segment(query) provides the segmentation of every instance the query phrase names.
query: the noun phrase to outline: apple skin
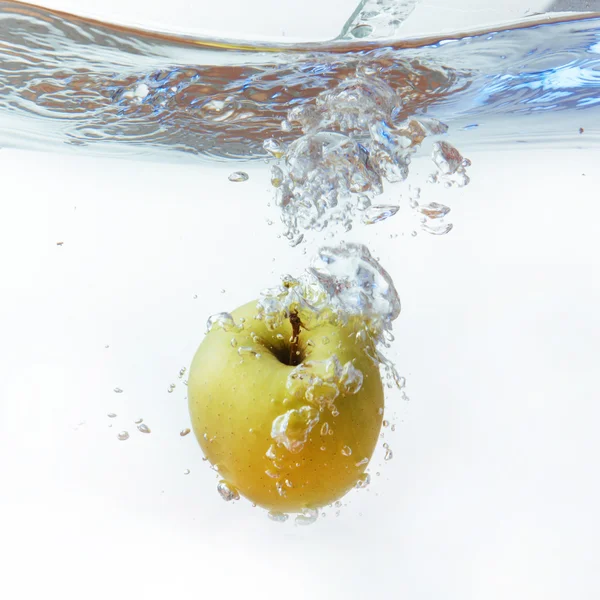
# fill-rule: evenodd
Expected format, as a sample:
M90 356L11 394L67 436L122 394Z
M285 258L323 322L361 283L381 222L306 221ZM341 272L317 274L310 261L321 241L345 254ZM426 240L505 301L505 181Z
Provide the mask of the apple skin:
M255 319L258 304L251 302L232 312L236 324L245 319L239 330L229 331L213 327L199 346L191 365L188 380L189 411L195 435L206 457L225 481L252 502L266 509L281 512L298 512L305 508L318 508L338 500L360 480L376 446L382 423L384 397L379 368L366 353L368 342L356 342L357 324L342 326L321 325L310 331L301 331L298 346L302 363L330 359L334 353L342 365L350 361L364 376L359 392L338 395L333 413L327 408L320 410L308 401L303 392L293 397L286 385L288 377L295 367L280 361L278 357L289 356L289 342L293 330L288 320L277 330L270 331L263 321ZM273 421L290 410L295 410L294 417L305 416L318 420L310 430L302 447L292 451L272 438ZM261 354L260 358L249 352L237 353L240 347L250 348Z

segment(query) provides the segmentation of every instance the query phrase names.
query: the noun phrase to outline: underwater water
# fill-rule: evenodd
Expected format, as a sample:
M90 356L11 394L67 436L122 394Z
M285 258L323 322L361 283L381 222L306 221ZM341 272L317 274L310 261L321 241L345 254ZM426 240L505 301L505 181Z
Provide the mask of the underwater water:
M2 252L2 377L0 381L0 521L7 549L4 589L26 599L52 589L67 597L188 594L345 598L395 594L411 598L595 598L600 590L595 542L600 531L596 379L600 340L600 213L597 166L600 155L600 19L594 16L558 19L416 42L341 39L323 44L245 45L153 35L2 2L0 6L0 153L4 186L0 241ZM320 512L316 523L308 528L268 520L266 512L243 499L227 503L217 492L218 474L209 468L190 428L186 382L190 363L211 315L236 308L280 284L282 276L304 277L321 248L344 244L364 245L378 265L365 268L380 288L387 272L402 303L399 315L394 297L353 295L366 270L336 274L346 287L331 293L327 302L363 313L380 325L378 342L388 369L383 434L367 470L371 481Z

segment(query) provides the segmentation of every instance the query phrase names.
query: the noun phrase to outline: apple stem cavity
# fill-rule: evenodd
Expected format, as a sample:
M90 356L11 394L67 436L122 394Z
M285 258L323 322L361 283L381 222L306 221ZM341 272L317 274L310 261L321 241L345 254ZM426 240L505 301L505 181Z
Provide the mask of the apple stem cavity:
M290 355L289 364L292 366L297 366L300 362L300 358L298 350L300 330L303 326L296 310L288 315L292 329L292 335L290 343Z

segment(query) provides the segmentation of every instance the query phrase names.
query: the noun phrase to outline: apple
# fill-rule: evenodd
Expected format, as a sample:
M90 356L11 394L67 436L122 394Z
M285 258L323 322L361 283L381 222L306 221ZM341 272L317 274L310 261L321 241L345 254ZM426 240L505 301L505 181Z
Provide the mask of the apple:
M188 381L189 408L194 432L205 455L226 483L254 503L269 510L281 512L294 512L321 507L336 501L365 478L364 472L375 448L382 424L384 397L379 368L373 358L374 348L360 321L354 320L342 325L321 324L307 331L295 313L272 331L263 320L257 319L257 302L252 302L235 310L224 325L211 327L192 360Z

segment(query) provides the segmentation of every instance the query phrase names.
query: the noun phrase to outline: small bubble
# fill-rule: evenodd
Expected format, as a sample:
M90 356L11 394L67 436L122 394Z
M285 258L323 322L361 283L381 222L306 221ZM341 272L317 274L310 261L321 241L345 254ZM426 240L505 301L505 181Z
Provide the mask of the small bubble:
M238 491L232 486L222 479L217 486L217 490L220 495L222 499L228 502L235 500L239 500L240 496Z
M314 509L304 508L301 514L297 515L295 519L295 525L306 526L311 525L317 521L319 515L318 510Z
M185 374L187 369L185 368L187 367L182 367L179 372L179 378L181 379Z
M275 511L270 511L268 514L269 519L275 522L279 523L283 523L287 521L289 517L289 515L288 514Z
M339 500L335 502L334 507L337 508L341 508L342 506L341 500L340 502Z
M292 125L289 121L285 120L284 119L281 123L281 127L282 131L286 132L290 132L293 130L293 126Z
M372 33L373 29L371 25L365 24L361 24L351 29L351 33L353 37L360 39L368 37Z
M230 342L230 345L235 348L236 347L238 346L238 343L236 339L234 338L232 338Z
M350 456L352 453L352 449L348 446L347 445L343 447L341 451L342 455L346 456Z
M117 417L117 414L113 413L108 413L108 415L106 415L110 418L114 418Z
M141 423L143 424L138 425L137 429L141 432L147 434L151 433L151 429L145 424Z
M362 218L363 224L374 224L394 216L398 211L400 207L391 205L379 205L375 206L372 206L366 210Z
M226 289L222 288L220 291L221 294L225 294L226 293Z
M190 432L191 431L190 428L186 428L180 431L180 436L182 437L187 436Z
M356 487L360 489L365 488L371 483L371 475L368 473L363 473L356 481Z
M238 171L230 174L228 178L230 182L244 182L248 180L249 178L248 174L242 171Z
M183 472L184 475L186 475L190 474L190 469L185 469Z
M273 156L278 159L284 155L285 150L282 144L274 139L270 138L263 142L263 148Z
M115 387L113 391L118 394L123 393L123 389L119 388L120 387Z
M168 393L172 393L175 390L176 386L174 383L171 383L167 391Z
M369 460L367 457L365 457L359 461L356 463L355 464L356 467L368 464Z
M416 237L417 236L417 232L416 231L412 231L411 234L412 237Z
M117 436L118 439L122 441L129 439L129 433L126 431L121 431Z
M142 417L137 419L133 422L137 425L141 424L143 421Z
M321 341L322 341L323 345L326 345L330 343L330 339L326 336L324 336Z
M384 460L387 461L391 460L393 458L393 454L392 450L388 447L386 450L385 457L384 455Z
M384 428L387 428L389 425L390 424L388 420L383 420L383 423L382 424Z
M329 431L329 425L326 421L322 426L320 432L322 437L323 436L328 435Z
M237 351L240 356L248 355L253 356L256 358L260 358L260 354L256 352L253 348L245 346L242 346L238 347Z
M280 187L283 182L284 178L283 172L281 168L275 165L271 166L271 185L276 188Z
M391 431L393 432L396 431L396 426L394 423L391 427Z

